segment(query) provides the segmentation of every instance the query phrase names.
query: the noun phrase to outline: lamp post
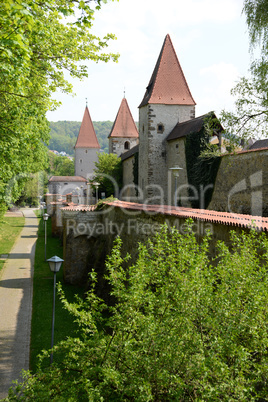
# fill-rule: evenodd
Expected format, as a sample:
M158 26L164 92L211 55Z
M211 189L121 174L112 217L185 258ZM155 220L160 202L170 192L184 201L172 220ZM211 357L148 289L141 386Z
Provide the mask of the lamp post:
M84 202L84 196L83 187L84 189L83 185L80 186L81 190L81 204L85 203Z
M46 207L46 203L44 202L40 203L42 204L42 218L45 212ZM44 219L43 221L43 226L44 224Z
M49 217L50 216L46 213L43 214L43 219L45 226L45 262L46 260L46 253L47 237L47 221Z
M53 351L52 351L54 343L54 333L55 313L55 304L56 278L56 274L60 269L61 265L64 260L60 258L57 256L53 256L53 257L47 260L49 264L51 272L55 273L54 274L54 278L53 295L53 301L52 320L52 324L51 343L51 347L50 364L52 364L53 360Z
M75 189L77 193L77 196L78 204L80 204L79 200L79 196L80 188L79 187L75 187L77 188Z
M91 188L90 187L91 183L89 182L87 182L87 199L86 204L89 205L90 205L90 192Z
M168 169L173 172L175 179L175 185L174 202L174 206L177 206L177 183L178 185L177 181L179 176L179 171L184 169L177 166L174 167Z
M94 184L96 187L96 205L98 202L98 188L100 184L101 183L95 182Z

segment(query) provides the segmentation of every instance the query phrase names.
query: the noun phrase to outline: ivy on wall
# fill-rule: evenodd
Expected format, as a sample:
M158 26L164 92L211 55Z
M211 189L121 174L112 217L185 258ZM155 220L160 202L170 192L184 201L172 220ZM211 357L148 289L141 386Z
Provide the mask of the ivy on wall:
M138 185L139 169L139 152L136 152L134 155L133 172L133 177L134 183L136 186L136 195L138 195L138 191L137 189Z
M191 133L186 136L185 149L186 164L189 187L189 196L192 208L207 208L211 200L214 188L214 186L221 160L221 158L219 154L211 152L213 151L212 147L218 147L216 146L210 146L210 152L207 153L209 141L212 135L210 130L208 130L208 121L204 121L204 124L200 130L200 131ZM210 122L209 126L215 125L215 121L212 120L212 116L209 116ZM220 125L218 121L218 128Z

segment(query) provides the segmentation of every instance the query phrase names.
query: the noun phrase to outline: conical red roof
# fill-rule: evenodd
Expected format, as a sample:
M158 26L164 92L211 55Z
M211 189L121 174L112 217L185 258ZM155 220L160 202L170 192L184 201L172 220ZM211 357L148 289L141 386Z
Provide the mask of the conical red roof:
M150 81L143 99L139 107L141 107L149 103L158 104L195 105L195 102L192 96L182 70L172 43L169 34L166 37Z
M89 112L88 107L86 106L82 122L80 128L76 143L75 148L100 148L96 134L94 128Z
M126 98L123 98L118 112L114 123L108 138L113 137L139 138L139 134L135 123L127 102Z

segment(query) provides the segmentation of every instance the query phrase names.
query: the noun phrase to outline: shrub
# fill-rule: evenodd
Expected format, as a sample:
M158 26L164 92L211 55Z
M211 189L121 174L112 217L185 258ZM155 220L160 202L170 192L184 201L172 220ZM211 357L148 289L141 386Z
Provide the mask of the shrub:
M267 351L268 341L267 327L268 321L268 281L267 268L268 246L267 238L253 231L239 236L232 233L232 249L219 242L217 256L212 262L209 257L209 237L204 238L202 244L198 244L189 224L189 232L183 236L175 229L170 230L165 226L154 238L139 246L139 253L136 263L123 270L122 264L129 260L129 256L122 257L121 250L122 239L118 238L107 261L107 278L111 286L111 293L115 301L113 306L108 306L95 295L96 275L91 273L91 289L84 300L77 299L77 303L69 304L60 290L63 303L80 325L81 331L76 339L70 338L55 347L55 353L62 353L64 359L59 363L55 363L46 371L40 369L34 376L27 372L24 385L16 391L10 391L10 400L75 401L197 401L264 400L268 393L268 355ZM44 352L42 359L48 358L50 352Z

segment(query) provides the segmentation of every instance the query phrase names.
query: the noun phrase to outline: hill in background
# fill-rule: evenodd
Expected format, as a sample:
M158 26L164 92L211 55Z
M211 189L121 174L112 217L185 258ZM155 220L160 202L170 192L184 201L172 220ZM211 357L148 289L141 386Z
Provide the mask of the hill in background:
M71 156L74 156L74 148L81 124L81 122L73 121L60 121L56 122L50 122L51 133L50 131L51 137L48 148L51 150L55 150L59 152L65 152ZM94 128L101 148L104 152L108 153L108 136L112 128L113 122L109 121L102 121L98 122L93 122Z

